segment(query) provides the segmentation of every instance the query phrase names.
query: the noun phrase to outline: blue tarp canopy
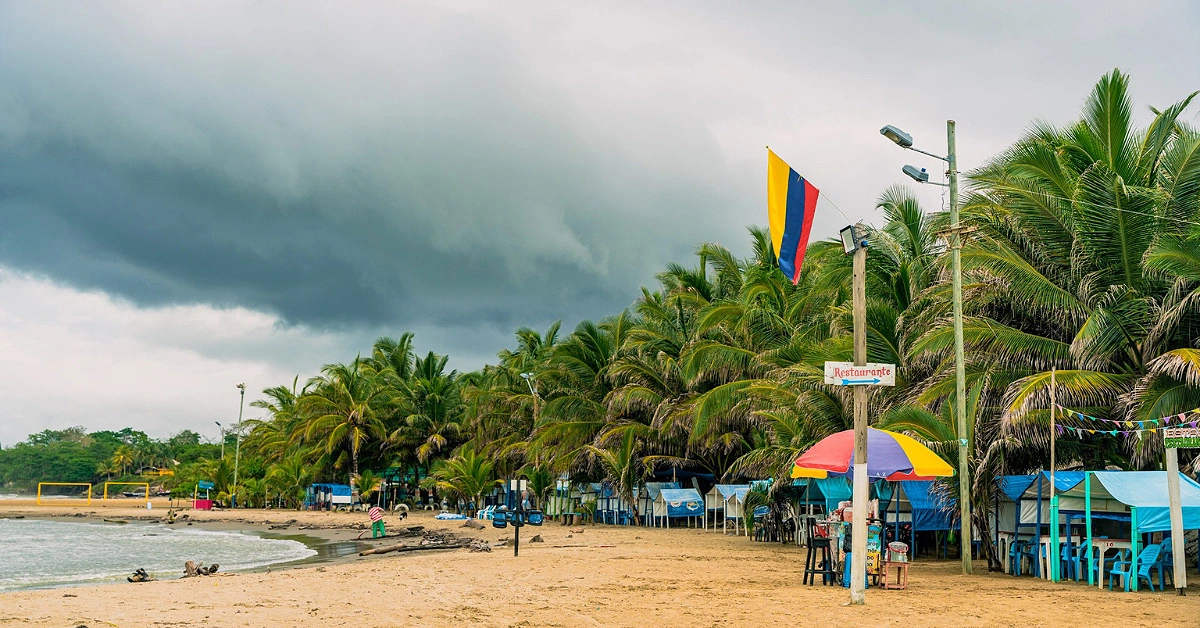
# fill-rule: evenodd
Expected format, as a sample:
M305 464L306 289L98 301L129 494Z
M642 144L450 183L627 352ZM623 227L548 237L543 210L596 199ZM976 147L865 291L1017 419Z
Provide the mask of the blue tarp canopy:
M657 500L660 492L665 489L680 489L680 483L676 482L646 482L644 488L648 497L652 501Z
M678 488L662 488L656 501L660 501L666 505L665 515L669 517L686 517L701 516L704 512L704 506L703 499L695 489L691 488L684 489ZM655 516L663 516L663 512L656 508Z
M341 484L315 483L312 486L314 491L328 492L334 496L342 496L347 497L351 496L351 488L349 485Z
M750 490L749 485L716 484L714 488L721 496L723 500L727 501L736 495L739 501L744 503L746 496Z
M849 479L842 477L829 477L820 479L799 479L793 480L793 486L806 486L803 501L807 503L824 503L825 512L831 512L837 509L839 502L852 499L852 486Z
M1051 475L1049 471L1042 471L1037 475L1032 476L1031 482L1022 495L1026 499L1035 499L1040 495L1043 499L1048 499L1050 495L1050 479ZM1082 483L1087 472L1083 471L1055 471L1054 478L1055 492L1060 494ZM1043 479L1039 484L1038 475Z
M911 507L912 515L912 525L914 531L936 531L956 529L960 527L958 522L953 519L957 501L951 497L942 495L934 489L934 481L924 480L900 481L901 488Z
M839 502L852 499L852 486L850 480L846 478L832 477L811 480L809 484L810 490L815 486L819 492L824 498L825 502L826 512L832 512L837 509Z
M1015 502L1019 500L1026 490L1036 479L1036 475L1004 475L1000 480L1000 486L1001 490L1011 501Z

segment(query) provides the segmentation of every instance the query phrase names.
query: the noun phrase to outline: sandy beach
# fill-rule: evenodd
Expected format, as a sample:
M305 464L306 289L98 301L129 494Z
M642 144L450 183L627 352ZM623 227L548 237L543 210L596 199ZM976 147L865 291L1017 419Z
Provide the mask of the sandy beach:
M27 626L356 626L432 626L484 622L492 626L722 626L726 625L905 626L1041 626L1086 625L1095 620L1130 626L1195 626L1200 619L1200 585L1193 581L1186 598L1172 592L1125 594L1074 584L1060 584L983 572L964 578L956 561L922 561L912 565L909 589L901 591L868 590L866 607L848 607L845 588L801 585L802 549L690 529L661 530L587 525L580 534L556 523L523 530L520 556L514 559L510 546L476 554L463 549L316 560L301 565L191 579L0 593L0 624ZM241 510L218 512L186 512L195 525L286 534L304 534L334 542L353 541L366 519L365 514ZM24 502L0 503L0 516L134 518L166 516L165 503L151 511L114 505L36 507ZM403 522L494 542L511 535L511 530L462 528L459 522L440 522L421 511ZM362 542L363 548L397 541ZM539 533L544 543L527 542Z

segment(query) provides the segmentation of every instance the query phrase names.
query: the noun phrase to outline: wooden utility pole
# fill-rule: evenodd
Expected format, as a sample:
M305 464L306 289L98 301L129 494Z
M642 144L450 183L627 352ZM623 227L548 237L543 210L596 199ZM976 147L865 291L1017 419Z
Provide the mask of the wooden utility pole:
M1173 560L1173 581L1179 595L1184 595L1187 587L1186 576L1186 563L1185 544L1180 489L1178 453L1178 448L1171 447L1165 449L1167 479ZM1160 585L1162 576L1160 572Z
M955 347L956 396L955 403L959 444L959 503L961 523L961 537L962 571L964 575L972 573L972 531L970 491L970 477L968 460L973 439L967 425L966 412L965 362L964 349L961 256L962 236L959 218L958 193L958 179L955 124L954 120L947 120L949 197L951 228L950 242L952 257L952 292Z
M853 417L855 441L853 473L852 557L850 590L852 604L864 604L867 555L867 503L868 499L867 454L867 386L857 384L853 389ZM855 366L867 365L865 273L867 248L857 241L853 256L853 284L852 288L854 359Z

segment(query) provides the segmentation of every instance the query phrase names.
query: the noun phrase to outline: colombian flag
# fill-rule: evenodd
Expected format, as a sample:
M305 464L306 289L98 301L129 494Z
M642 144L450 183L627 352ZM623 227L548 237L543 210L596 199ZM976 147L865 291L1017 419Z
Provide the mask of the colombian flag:
M794 284L798 282L815 212L819 191L768 148L768 169L767 192L770 233L780 269Z

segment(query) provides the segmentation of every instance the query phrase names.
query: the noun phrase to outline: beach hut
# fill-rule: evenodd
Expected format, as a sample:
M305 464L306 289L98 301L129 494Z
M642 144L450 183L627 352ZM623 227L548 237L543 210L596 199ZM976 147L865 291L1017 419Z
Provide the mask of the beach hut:
M662 488L653 502L652 507L653 518L656 522L661 518L665 527L670 528L670 518L687 518L689 527L693 523L692 519L699 518L701 525L704 525L704 500L695 488Z
M1166 471L1083 471L1083 480L1056 495L1051 514L1051 520L1065 519L1069 525L1073 520L1083 519L1086 549L1085 565L1095 559L1100 573L1087 569L1089 584L1097 583L1103 586L1104 555L1111 550L1129 549L1133 558L1132 572L1138 571L1137 558L1146 541L1143 536L1157 532L1171 532ZM1200 530L1200 484L1180 472L1180 490L1183 530ZM1094 527L1098 519L1102 520L1129 521L1130 535L1128 540L1094 537ZM1067 544L1071 543L1071 534L1064 537ZM1132 589L1137 591L1137 584L1134 580ZM1175 560L1186 560L1181 556Z
M715 515L718 511L722 513L722 533L727 533L728 521L733 520L735 536L738 532L738 524L741 523L744 533L746 528L744 520L743 506L750 489L749 484L742 485L716 484L705 496L705 511L714 513L714 531L716 520Z
M646 482L637 492L637 500L638 512L647 515L643 520L643 525L647 526L651 526L655 525L653 510L653 505L659 496L661 489L678 489L682 487L679 482Z
M314 483L308 487L304 507L308 509L324 510L332 510L342 506L348 506L352 504L352 490L350 486L344 484Z
M1012 505L1004 504L998 509L998 520L1005 530L997 534L997 544L1005 551L1000 555L1007 558L1009 546L1021 540L1022 535L1027 535L1029 540L1038 539L1034 546L1049 542L1049 530L1052 525L1050 500L1051 486L1051 474L1046 470L1027 476L1004 476L1001 481L1002 497ZM1085 476L1086 471L1056 471L1053 478L1054 492L1061 493L1081 483ZM1041 550L1035 547L1034 554L1039 559L1033 561L1033 574L1038 577L1048 577L1041 559ZM1006 559L1006 568L1011 566Z
M594 518L595 522L623 525L627 525L631 520L631 506L623 500L608 482L591 483L591 490L595 495L596 507Z

